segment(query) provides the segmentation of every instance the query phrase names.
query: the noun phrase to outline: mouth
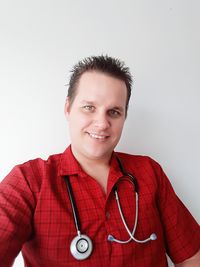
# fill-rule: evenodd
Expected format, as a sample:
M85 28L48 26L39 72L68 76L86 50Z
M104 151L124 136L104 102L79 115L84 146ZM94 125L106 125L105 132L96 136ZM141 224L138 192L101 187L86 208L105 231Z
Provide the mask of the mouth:
M90 137L97 140L102 140L102 141L107 139L109 136L107 135L103 135L95 133L91 133L87 132Z

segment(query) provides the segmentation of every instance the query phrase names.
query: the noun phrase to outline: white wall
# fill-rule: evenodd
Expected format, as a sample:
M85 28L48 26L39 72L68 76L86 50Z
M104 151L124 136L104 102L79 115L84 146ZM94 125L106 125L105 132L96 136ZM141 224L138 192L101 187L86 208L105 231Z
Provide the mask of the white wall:
M196 0L125 0L121 1L63 0L37 0L33 1L21 0L1 0L0 5L0 153L0 180L4 177L12 167L16 164L38 156L45 158L50 154L63 151L69 142L66 122L63 114L63 110L67 89L64 85L68 82L69 71L73 64L83 57L91 55L107 54L123 59L131 69L135 80L131 105L123 137L117 149L138 154L148 154L161 163L169 177L177 193L199 222L200 220L200 208L199 183L200 171L199 165L200 135L200 92L199 88L200 80L200 39L199 30L200 20L199 16L200 2ZM23 266L22 261L19 257L14 266Z

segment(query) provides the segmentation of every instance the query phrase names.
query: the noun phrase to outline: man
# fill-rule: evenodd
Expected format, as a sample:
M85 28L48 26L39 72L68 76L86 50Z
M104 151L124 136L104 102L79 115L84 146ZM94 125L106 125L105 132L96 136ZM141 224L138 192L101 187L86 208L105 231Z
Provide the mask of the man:
M128 105L131 93L132 78L128 69L120 60L105 56L87 58L77 64L73 70L69 85L68 95L65 106L65 113L68 121L71 139L71 144L64 153L50 156L48 160L35 159L15 167L1 183L0 188L0 266L5 267L11 266L18 253L22 251L26 267L55 266L59 267L66 266L142 266L162 267L167 266L166 252L177 266L200 266L200 231L197 223L175 194L166 176L158 163L148 157L130 155L113 151L119 140L127 114Z

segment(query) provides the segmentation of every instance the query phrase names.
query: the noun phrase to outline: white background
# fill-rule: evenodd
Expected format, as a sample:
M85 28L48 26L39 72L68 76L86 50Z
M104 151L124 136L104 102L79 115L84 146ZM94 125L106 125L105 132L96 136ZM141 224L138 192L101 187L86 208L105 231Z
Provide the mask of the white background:
M199 15L200 5L199 0L133 0L113 1L103 0L99 1L85 0L39 0L32 1L24 0L0 0L0 160L0 181L7 174L14 165L36 157L46 158L50 154L62 152L69 143L67 124L63 113L64 103L68 88L64 85L68 83L69 72L73 64L85 56L105 54L122 58L130 68L134 77L133 93L128 116L122 139L117 150L138 154L148 155L159 161L168 175L177 193L199 222L200 220L200 208L199 183L200 171L199 165L200 135L200 92L199 88L200 80L200 38L199 31L200 19ZM23 266L22 259L18 257L14 266Z

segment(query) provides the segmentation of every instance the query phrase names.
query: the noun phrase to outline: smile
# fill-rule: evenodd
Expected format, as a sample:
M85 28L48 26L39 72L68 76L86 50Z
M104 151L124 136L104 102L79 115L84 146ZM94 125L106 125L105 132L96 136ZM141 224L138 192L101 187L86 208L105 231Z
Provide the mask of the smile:
M101 135L94 133L88 133L90 137L94 138L95 139L104 140L109 137L105 135Z

